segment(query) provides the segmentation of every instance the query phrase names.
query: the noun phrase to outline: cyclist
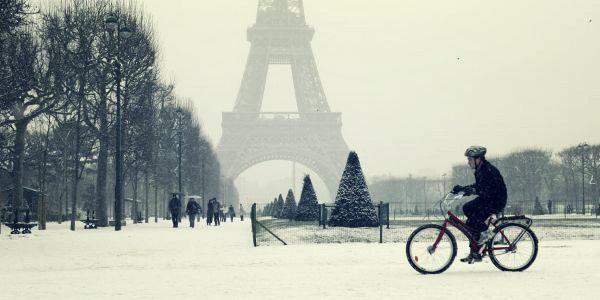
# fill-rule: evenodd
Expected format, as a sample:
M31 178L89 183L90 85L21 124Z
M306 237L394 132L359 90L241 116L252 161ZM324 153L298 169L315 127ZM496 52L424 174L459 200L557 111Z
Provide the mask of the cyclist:
M491 236L491 232L487 231L488 227L485 221L491 214L498 213L504 209L507 199L507 193L505 184L502 176L496 167L495 167L485 159L487 148L480 146L471 146L466 150L464 155L468 158L468 164L470 168L475 170L475 183L471 185L465 186L455 185L451 193L455 193L463 192L465 196L474 195L479 196L473 200L468 202L463 205L463 210L467 220L466 224L474 230L473 235L479 246L484 244ZM474 245L470 245L470 254L460 261L472 263L472 262L481 261L481 257Z

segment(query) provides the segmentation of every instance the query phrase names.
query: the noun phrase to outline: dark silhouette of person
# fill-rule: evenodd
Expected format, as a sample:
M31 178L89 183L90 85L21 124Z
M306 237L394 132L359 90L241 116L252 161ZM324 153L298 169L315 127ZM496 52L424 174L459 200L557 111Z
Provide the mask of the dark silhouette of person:
M173 195L170 201L168 206L170 211L173 224L173 228L177 228L178 226L179 216L181 208L181 202L176 193L173 193Z
M215 199L217 198L213 198L213 219L215 226L220 226L220 222L221 222L220 218L220 214L221 208L220 203Z
M209 225L210 226L213 221L214 209L214 198L213 198L209 200L207 204L207 220L206 218L207 225Z
M235 211L233 205L230 205L228 209L228 214L230 218L230 221L233 222L233 218L235 217Z
M195 198L190 198L187 204L186 208L186 212L188 215L189 220L191 229L192 228L194 228L194 224L196 216L198 213L200 209L200 205L193 199Z
M464 155L468 158L469 167L475 170L475 184L464 186L457 185L453 188L452 193L464 192L464 196L475 195L479 196L473 200L468 202L463 205L463 211L467 219L466 224L470 227L476 244L470 243L470 254L460 261L467 262L481 261L481 256L478 252L479 246L483 244L491 237L491 233L487 231L488 226L484 221L493 214L497 214L504 210L507 202L507 190L503 178L498 169L485 159L487 148L480 146L471 146L466 150Z

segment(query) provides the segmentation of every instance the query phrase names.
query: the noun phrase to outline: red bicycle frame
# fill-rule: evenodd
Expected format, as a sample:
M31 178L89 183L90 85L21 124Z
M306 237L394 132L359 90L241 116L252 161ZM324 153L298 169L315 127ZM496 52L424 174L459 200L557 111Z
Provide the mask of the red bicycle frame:
M468 238L470 245L471 249L479 249L480 254L490 250L513 250L513 245L504 234L501 230L500 234L502 235L503 241L509 246L499 247L494 247L491 249L486 249L485 244L478 248L477 240L476 242L473 235L471 232L476 231L469 226L460 219L449 210L442 225L442 229L436 239L432 247L434 251L445 233L449 224L456 228L461 232ZM488 226L492 225L495 229L497 227L495 223L492 223L490 217L488 220Z

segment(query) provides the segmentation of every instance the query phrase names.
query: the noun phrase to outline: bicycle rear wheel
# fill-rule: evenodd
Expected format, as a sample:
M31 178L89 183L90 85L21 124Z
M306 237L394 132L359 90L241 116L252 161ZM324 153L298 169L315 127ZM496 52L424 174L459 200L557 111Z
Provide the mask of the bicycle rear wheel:
M443 272L450 267L456 256L457 250L457 246L455 238L451 232L446 229L435 248L433 246L440 235L442 230L441 225L432 224L429 224L418 227L409 237L406 246L406 253L409 264L417 271L423 274L438 274Z
M488 253L493 264L502 271L518 272L523 271L529 267L536 260L538 249L538 240L534 232L529 228L524 225L517 223L505 223L495 229L495 234L492 239L488 242Z

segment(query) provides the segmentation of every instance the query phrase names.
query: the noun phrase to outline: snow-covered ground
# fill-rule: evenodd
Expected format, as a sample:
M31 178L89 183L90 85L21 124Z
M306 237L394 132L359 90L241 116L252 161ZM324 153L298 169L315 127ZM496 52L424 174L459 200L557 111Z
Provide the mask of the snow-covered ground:
M241 222L237 221L216 227L199 226L193 229L183 226L173 230L168 222L133 225L129 223L120 233L108 229L68 231L68 223L49 225L46 231L35 231L30 235L8 235L5 226L0 237L0 299L260 299L320 298L325 299L486 299L598 299L600 291L600 240L568 240L540 241L539 257L531 268L521 273L507 273L499 271L488 261L473 265L465 265L456 260L449 270L439 275L420 275L411 268L406 261L403 243L384 243L311 244L305 245L252 247L249 221ZM465 254L466 246L463 241L459 250L459 257Z

